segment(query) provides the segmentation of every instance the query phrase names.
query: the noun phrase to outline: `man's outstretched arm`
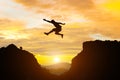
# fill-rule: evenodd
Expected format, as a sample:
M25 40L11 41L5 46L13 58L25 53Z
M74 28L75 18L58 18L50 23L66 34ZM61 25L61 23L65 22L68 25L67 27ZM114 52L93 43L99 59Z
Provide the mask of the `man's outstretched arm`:
M45 21L51 23L51 21L44 19L43 20Z

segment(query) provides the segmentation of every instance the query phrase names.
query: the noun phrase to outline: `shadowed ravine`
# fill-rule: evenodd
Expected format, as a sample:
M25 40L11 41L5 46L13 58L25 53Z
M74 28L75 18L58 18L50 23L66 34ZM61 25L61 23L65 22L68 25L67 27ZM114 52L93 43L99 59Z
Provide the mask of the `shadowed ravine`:
M39 65L33 54L27 51L18 48L13 44L11 44L6 47L4 47L0 48L0 80L119 80L120 74L119 68L120 68L120 47L120 42L116 41L101 41L95 40L97 41L88 41L83 43L83 50L76 56L72 59L72 62L70 70L59 76L56 76L49 73L49 71L41 67L41 65Z

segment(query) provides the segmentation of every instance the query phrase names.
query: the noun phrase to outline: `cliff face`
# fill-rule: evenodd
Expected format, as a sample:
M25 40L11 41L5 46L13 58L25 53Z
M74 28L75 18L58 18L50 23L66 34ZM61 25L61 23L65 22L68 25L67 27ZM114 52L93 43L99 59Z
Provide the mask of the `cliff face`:
M64 75L64 78L67 80L115 80L115 79L120 77L120 70L119 72L120 65L119 67L120 63L120 42L114 41L87 41L89 42L84 42L83 44L83 48L82 52L80 52L77 56L73 58L70 70Z
M20 49L15 46L14 44L10 44L9 46L0 48L0 80L42 80L40 79L45 80L48 78L49 80L51 79L51 75L44 69L42 69L40 65L38 63L34 56L34 55L27 51L21 49L23 48L20 48Z

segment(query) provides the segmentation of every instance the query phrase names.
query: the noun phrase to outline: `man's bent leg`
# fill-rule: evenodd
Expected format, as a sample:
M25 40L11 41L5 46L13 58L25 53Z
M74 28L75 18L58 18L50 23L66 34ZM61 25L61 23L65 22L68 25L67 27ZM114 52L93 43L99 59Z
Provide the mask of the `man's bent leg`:
M62 39L63 38L63 34L62 34L58 32L54 33L57 35L61 35Z
M56 28L53 29L47 33L48 32L44 32L44 34L48 35L56 30Z

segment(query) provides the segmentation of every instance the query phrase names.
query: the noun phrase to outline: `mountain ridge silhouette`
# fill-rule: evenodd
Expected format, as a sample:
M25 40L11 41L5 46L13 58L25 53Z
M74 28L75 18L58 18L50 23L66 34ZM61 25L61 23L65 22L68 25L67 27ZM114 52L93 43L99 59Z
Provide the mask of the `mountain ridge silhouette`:
M46 69L42 68L40 64L37 61L33 54L25 50L21 50L21 47L20 49L15 46L14 44L11 44L6 47L4 47L0 48L0 80L42 80L40 79L44 80L48 80L47 79L51 80L54 79L55 76L52 76Z
M120 64L120 42L118 41L103 41L97 40L95 41L87 41L83 43L83 50L76 56L72 59L71 67L68 72L66 72L63 74L59 76L56 76L49 73L49 71L41 67L41 66L37 61L33 54L21 48L17 48L16 45L12 44L11 44L6 47L4 47L0 48L0 80L119 80L120 78L120 70L119 72Z

